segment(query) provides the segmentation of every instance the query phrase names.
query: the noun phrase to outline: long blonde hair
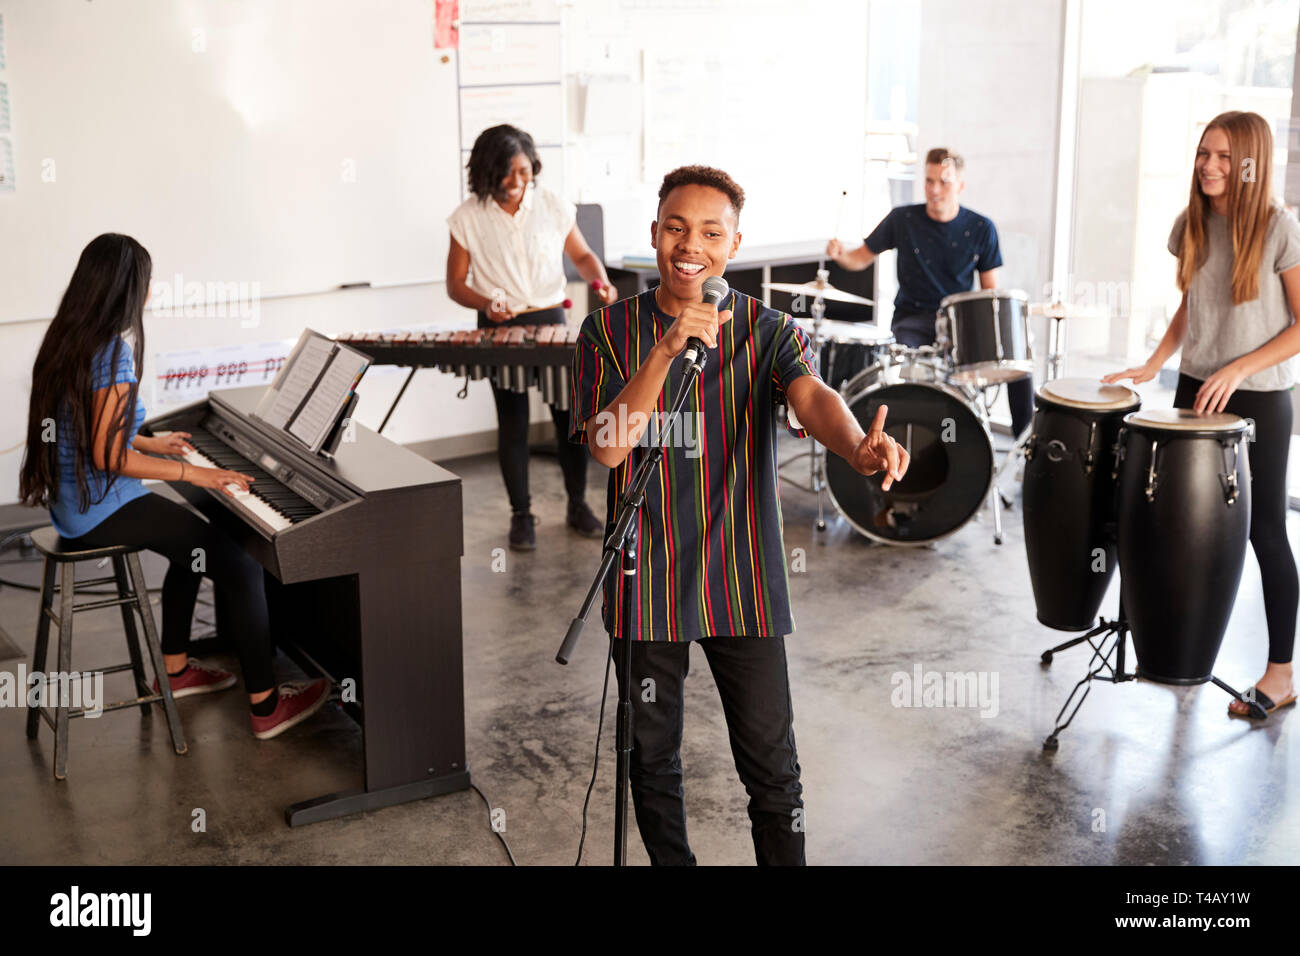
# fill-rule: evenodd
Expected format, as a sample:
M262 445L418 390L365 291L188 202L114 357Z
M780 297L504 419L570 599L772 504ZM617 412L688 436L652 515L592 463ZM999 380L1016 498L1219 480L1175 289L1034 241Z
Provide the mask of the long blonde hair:
M1259 296L1259 267L1273 209L1271 187L1273 140L1269 123L1256 112L1230 111L1220 114L1210 121L1201 137L1201 144L1212 129L1220 129L1227 135L1233 172L1227 178L1227 213L1233 260L1231 284L1232 300L1236 305ZM1208 253L1207 228L1210 200L1201 190L1197 172L1194 167L1184 229L1178 253L1177 284L1181 292L1188 289L1196 271L1205 263Z

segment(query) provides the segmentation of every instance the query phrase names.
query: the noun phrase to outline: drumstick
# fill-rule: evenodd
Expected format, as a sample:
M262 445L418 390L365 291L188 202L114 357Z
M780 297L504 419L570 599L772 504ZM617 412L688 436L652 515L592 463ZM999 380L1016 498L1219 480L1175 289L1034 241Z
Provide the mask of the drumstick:
M839 238L847 196L847 190L842 190L835 230L832 234L832 238Z

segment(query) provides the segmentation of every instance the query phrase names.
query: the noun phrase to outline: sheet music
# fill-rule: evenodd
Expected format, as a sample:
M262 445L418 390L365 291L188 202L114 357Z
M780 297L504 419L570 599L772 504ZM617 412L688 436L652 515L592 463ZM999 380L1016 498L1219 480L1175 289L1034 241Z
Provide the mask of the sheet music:
M275 393L270 407L260 416L269 424L277 428L284 429L327 363L334 345L330 340L306 333L302 348L297 355L291 355L281 384L278 380L273 388Z
M314 389L303 407L288 429L289 433L300 439L312 449L317 449L323 444L345 405L358 378L364 370L368 362L366 357L351 350L340 348L329 363L324 375Z

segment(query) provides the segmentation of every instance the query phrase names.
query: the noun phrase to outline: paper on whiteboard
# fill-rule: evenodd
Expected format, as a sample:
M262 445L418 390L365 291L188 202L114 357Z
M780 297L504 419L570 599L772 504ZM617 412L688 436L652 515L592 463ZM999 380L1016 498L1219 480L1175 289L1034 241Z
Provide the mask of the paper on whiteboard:
M154 354L153 395L149 406L151 410L178 406L205 399L211 390L217 389L270 384L284 363L296 340L284 340L249 345L242 343Z
M505 123L527 130L537 144L557 144L562 142L563 124L563 89L560 85L472 88L461 90L461 127L463 135L462 148L468 150L481 132L489 127Z
M9 192L15 190L14 153L12 142L7 138L0 137L0 192Z
M630 135L639 132L641 127L642 87L625 76L591 75L584 85L585 99L583 118L583 133L590 135Z
M3 13L0 13L0 70L6 69L6 54L5 50L6 46L5 42L4 17Z
M460 82L462 86L505 86L527 83L559 83L561 79L561 38L558 24L491 24L462 26L460 38Z
M470 23L485 21L559 21L559 0L464 0L461 4L461 22Z

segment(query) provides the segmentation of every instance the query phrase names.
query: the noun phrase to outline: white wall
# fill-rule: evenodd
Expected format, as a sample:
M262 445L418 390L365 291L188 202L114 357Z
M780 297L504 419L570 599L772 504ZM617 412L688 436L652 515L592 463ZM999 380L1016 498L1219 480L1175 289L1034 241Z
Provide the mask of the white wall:
M920 95L918 100L919 154L937 145L950 148L965 156L967 185L961 203L992 218L999 231L1004 263L999 282L1003 287L1024 289L1034 301L1042 297L1050 277L1057 158L1061 47L1064 27L1064 0L986 0L977 4L958 0L923 0Z

